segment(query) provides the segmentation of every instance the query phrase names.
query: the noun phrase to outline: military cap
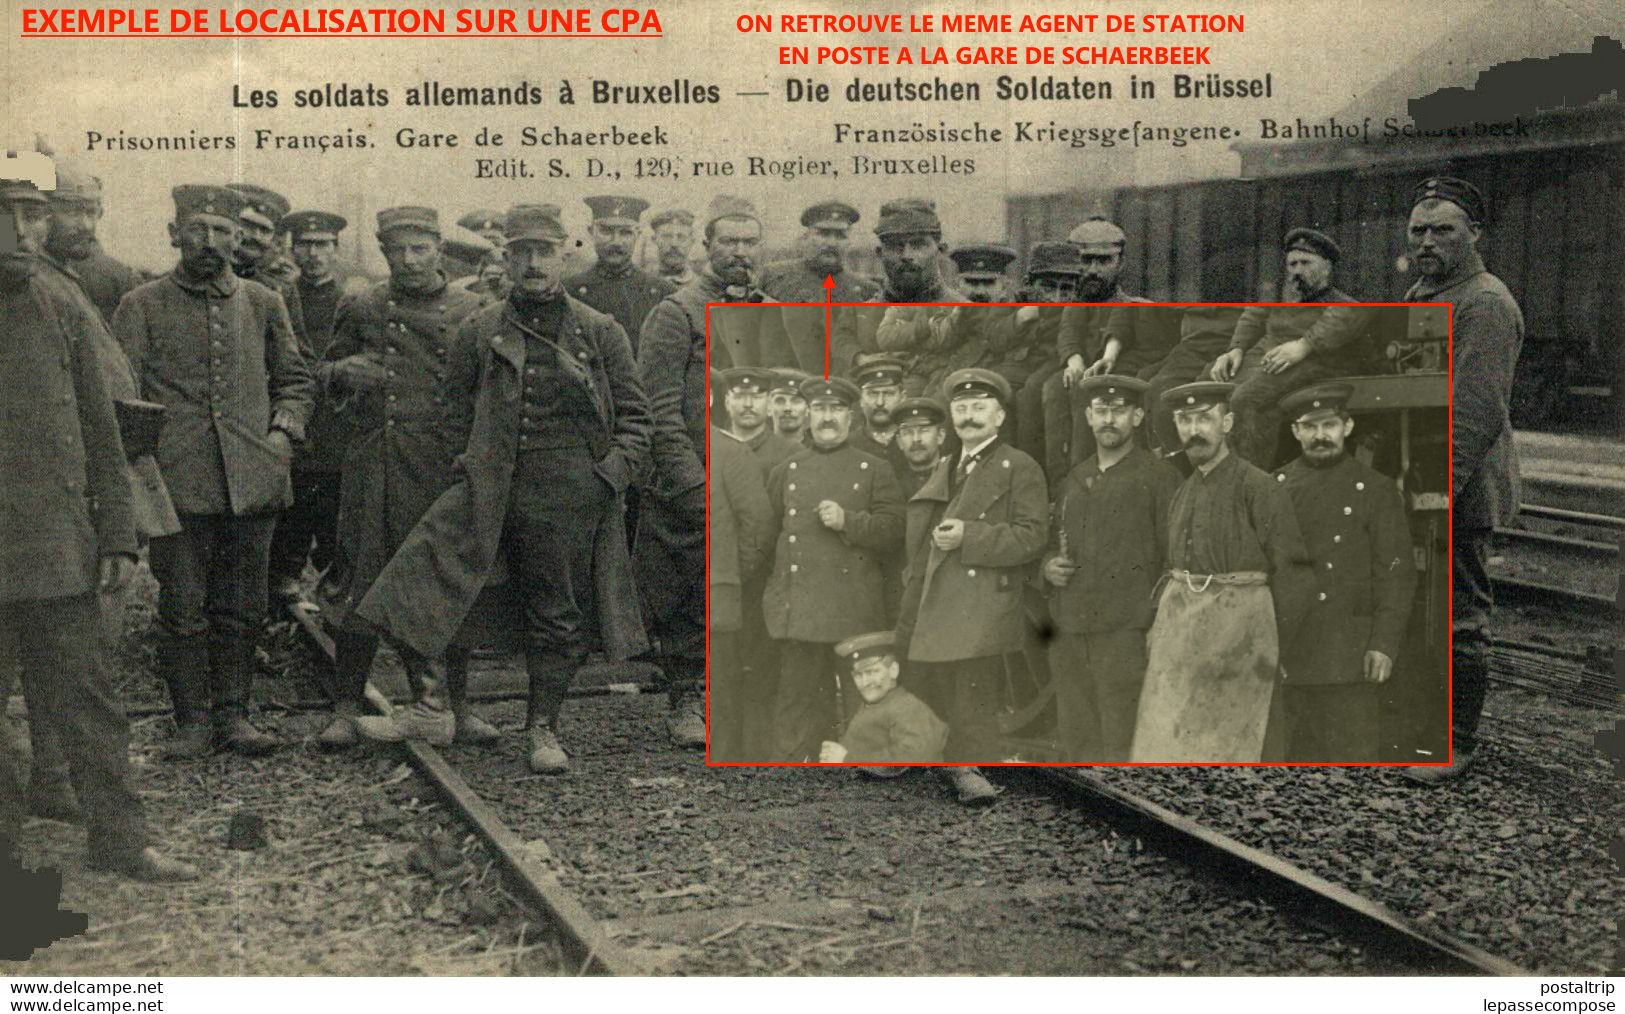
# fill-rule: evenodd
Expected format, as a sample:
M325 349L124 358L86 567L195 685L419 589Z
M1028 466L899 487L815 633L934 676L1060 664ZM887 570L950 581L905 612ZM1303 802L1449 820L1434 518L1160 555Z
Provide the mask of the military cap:
M1086 404L1098 399L1110 404L1117 402L1133 407L1142 407L1143 396L1149 385L1145 382L1130 376L1111 374L1102 374L1082 379L1078 384L1079 393Z
M900 425L911 423L927 423L937 425L945 424L947 417L947 409L943 403L935 399L924 397L911 397L902 401L892 413L892 419Z
M1298 390L1283 397L1279 404L1283 415L1290 421L1298 421L1309 417L1328 413L1342 414L1353 391L1352 385L1344 383L1322 383Z
M443 249L453 256L467 261L478 262L489 256L500 252L500 248L489 239L477 232L459 225L453 225L445 229L442 234Z
M99 202L102 198L102 181L97 177L59 162L57 166L57 176L56 189L49 195L49 199L59 203L82 202Z
M550 204L517 204L507 212L503 228L506 241L510 243L525 241L540 241L560 243L566 239L567 235L558 206Z
M705 217L706 227L719 220L726 218L745 218L760 222L759 216L753 203L747 199L729 195L717 195L708 205Z
M1300 227L1287 232L1283 242L1283 251L1288 252L1299 250L1318 255L1333 263L1340 259L1341 250L1338 244L1329 236L1317 230Z
M941 224L933 201L923 198L904 198L883 203L880 209L878 221L874 228L875 235L882 238L889 235L928 234L941 239Z
M800 385L812 376L798 369L787 367L780 367L771 369L774 379L770 388L770 393L776 393L780 391L787 391L800 395Z
M286 215L283 219L283 229L295 239L302 237L337 240L337 234L349 224L346 219L334 213L316 210L302 210Z
M724 387L729 393L738 392L767 394L772 388L776 379L770 369L756 367L735 367L722 372Z
M178 223L197 214L210 214L235 220L244 203L243 195L230 188L212 184L182 184L172 188L172 197L176 206L176 219Z
M972 367L958 370L949 375L944 383L948 402L964 397L992 396L1004 404L1009 404L1012 392L1011 385L1005 377L990 370Z
M1428 199L1438 199L1456 204L1463 209L1470 221L1483 222L1487 214L1487 202L1481 191L1471 183L1457 177L1428 177L1414 188L1412 196L1412 207Z
M825 378L813 377L803 382L800 391L804 399L809 402L832 399L839 401L849 407L859 402L860 392L856 385L846 379L838 377Z
M1070 241L1046 241L1035 244L1030 251L1027 272L1030 276L1043 275L1063 275L1078 276L1082 274L1083 268L1079 247Z
M253 211L268 219L274 227L290 210L290 202L282 195L265 187L244 183L233 183L228 186L243 196L244 206L238 211Z
M413 228L429 232L439 236L441 232L437 213L434 209L420 206L399 206L381 210L376 214L377 233L381 235L389 230L399 228Z
M854 636L836 644L834 651L846 664L854 664L865 659L890 656L895 656L896 637L894 631L883 631Z
M649 206L649 202L637 197L619 196L595 196L585 198L584 202L591 210L593 222L629 225L636 225L640 217Z
M905 365L901 360L881 355L853 367L852 378L859 388L886 386L901 386L905 371Z
M456 224L462 228L477 232L492 230L501 230L504 225L504 214L499 211L488 209L478 209L467 213L457 219Z
M1229 403L1236 385L1229 383L1213 381L1199 381L1178 386L1164 391L1161 396L1162 404L1176 411L1191 409L1207 409L1220 402Z
M1008 247L994 244L960 245L951 250L948 255L961 275L999 275L1004 273L1017 256L1016 252Z
M808 228L817 227L848 229L860 219L860 212L849 204L835 199L815 204L805 209L800 218L801 225Z
M43 204L47 202L47 197L31 181L16 179L0 179L0 200L10 203L22 201L35 202Z
M1121 252L1126 245L1126 236L1118 226L1101 216L1092 216L1073 229L1067 239L1084 251L1092 251L1100 247L1108 247L1115 252Z
M686 226L692 226L694 221L694 214L686 209L676 208L669 208L659 212L650 218L648 225L651 229L657 229L668 224L676 223Z

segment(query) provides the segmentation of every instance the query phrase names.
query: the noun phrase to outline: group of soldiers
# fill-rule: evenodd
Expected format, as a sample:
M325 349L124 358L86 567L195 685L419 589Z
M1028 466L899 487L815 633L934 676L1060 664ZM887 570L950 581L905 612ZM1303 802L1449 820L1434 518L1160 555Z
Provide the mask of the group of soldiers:
M109 258L94 239L103 204L96 179L63 167L53 191L10 180L0 190L18 242L3 258L6 493L0 544L0 661L20 673L35 758L26 791L0 769L0 836L14 842L22 812L85 822L93 864L147 879L187 879L197 871L153 849L128 773L128 726L107 662L140 546L159 585L155 656L176 716L166 758L274 751L280 741L250 721L256 647L271 601L309 596L307 562L322 576L314 597L335 637L334 714L317 741L336 750L369 740L490 741L500 734L466 702L470 651L499 644L522 652L531 684L524 732L532 771L568 770L559 720L569 686L590 654L654 662L668 690L667 734L686 747L704 747L709 595L713 758L848 761L871 765L941 758L961 801L983 803L997 792L972 764L1000 759L996 717L1006 661L1028 645L1021 590L1035 568L1052 590L1054 668L1069 759L1180 758L1189 717L1133 704L1189 665L1190 623L1213 623L1205 654L1274 688L1277 633L1300 727L1326 733L1326 711L1356 706L1329 692L1378 683L1392 667L1391 615L1404 616L1411 565L1392 537L1394 485L1341 453L1350 425L1337 388L1310 388L1312 405L1280 400L1358 363L1363 311L1327 306L1336 243L1308 229L1286 237L1290 308L1138 308L1118 286L1125 237L1103 219L1029 251L1021 299L1039 305L935 307L934 302L1000 303L1016 253L998 246L947 247L930 200L888 201L877 216L879 283L845 269L858 210L837 200L808 207L794 260L762 266L763 222L750 201L720 196L699 216L620 195L589 198L594 266L570 273L573 241L557 204L524 203L443 223L437 209L405 205L379 211L374 231L390 277L346 280L336 261L344 217L248 184L175 186L171 272L150 280ZM1488 642L1462 633L1488 616L1483 560L1489 526L1512 505L1506 402L1522 327L1515 304L1475 254L1483 200L1469 184L1439 177L1420 188L1409 228L1424 297L1456 301L1457 400L1455 494L1476 512L1456 525L1457 767L1466 765L1482 689L1461 661ZM402 658L415 700L388 716L364 714L366 684L381 640ZM1284 411L1305 455L1275 476L1265 473ZM1349 635L1306 643L1315 660L1293 662L1294 636L1318 622L1353 624ZM892 724L922 732L899 757L873 749ZM709 363L722 371L722 428L708 428ZM840 306L826 345L822 306L829 293ZM634 262L642 238L658 251L652 271ZM1263 752L1251 727L1236 734L1240 751ZM1164 458L1181 451L1192 471L1183 481ZM1317 600L1325 621L1298 622ZM944 281L944 254L964 292Z

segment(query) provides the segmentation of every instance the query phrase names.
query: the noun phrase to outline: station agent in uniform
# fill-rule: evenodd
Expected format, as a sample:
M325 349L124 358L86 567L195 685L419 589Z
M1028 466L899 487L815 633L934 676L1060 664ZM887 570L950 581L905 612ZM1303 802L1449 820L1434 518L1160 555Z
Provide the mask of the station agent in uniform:
M775 431L805 447L809 440L807 410L806 404L800 393L800 385L812 375L790 367L773 368L774 380L769 392L769 409Z
M767 630L777 644L781 662L774 723L775 760L795 762L817 758L820 742L858 703L849 685L838 712L833 644L884 626L887 615L882 559L900 543L903 532L903 503L892 471L882 459L857 448L849 438L859 391L849 380L814 378L802 386L811 416L812 447L797 452L774 470L766 484L776 529L774 564L762 601Z
M897 420L896 445L903 462L901 467L893 466L906 503L929 479L941 459L946 438L947 408L942 402L933 398L917 397L905 399L897 407L894 416Z
M851 230L861 217L857 209L839 200L819 202L805 209L799 220L804 229L798 259L770 264L763 269L761 287L769 302L815 304L810 306L785 306L764 314L761 336L762 364L772 366L794 366L810 374L823 375L825 354L824 303L868 302L880 289L874 281L847 269L845 261ZM826 278L834 282L832 290L823 288Z
M569 294L589 306L615 318L632 343L634 355L643 322L654 307L677 287L666 279L646 272L634 265L631 255L640 230L639 221L649 202L630 196L596 196L584 199L592 215L589 234L594 246L596 261L592 267L567 279L564 287Z
M1280 682L1269 737L1276 759L1295 762L1373 762L1380 759L1379 686L1390 678L1409 620L1415 576L1408 522L1396 483L1345 451L1354 424L1346 409L1351 386L1334 382L1305 388L1282 399L1281 408L1303 453L1274 474L1291 498L1313 569L1313 589L1304 620L1294 638L1282 641Z
M1055 635L1049 646L1049 667L1056 690L1057 730L1066 762L1124 762L1128 761L1146 665L1145 636L1154 615L1153 593L1166 568L1169 508L1181 478L1175 469L1142 447L1135 436L1145 417L1143 402L1146 383L1131 377L1106 374L1081 379L1079 389L1095 439L1096 453L1073 468L1056 494L1051 552L1043 566Z
M1208 381L1172 388L1162 396L1170 404L1193 471L1175 493L1170 513L1168 571L1147 643L1147 668L1130 759L1137 762L1247 762L1261 759L1267 718L1277 678L1280 643L1291 640L1306 609L1312 576L1291 501L1281 483L1235 454L1226 443L1235 421L1227 403L1234 385Z

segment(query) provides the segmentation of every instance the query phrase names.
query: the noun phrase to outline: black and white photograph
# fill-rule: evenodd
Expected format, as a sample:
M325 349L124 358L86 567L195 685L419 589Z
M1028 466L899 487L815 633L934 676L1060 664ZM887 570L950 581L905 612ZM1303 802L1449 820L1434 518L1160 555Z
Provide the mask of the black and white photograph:
M1625 301L1625 13L1602 0L1176 6L884 3L415 6L7 2L0 292L0 966L11 1011L54 1003L395 1005L604 1003L609 985L527 984L532 977L627 977L644 1006L1056 1003L1049 977L1085 979L1065 1003L1246 1008L1607 1009L1620 964L1619 609ZM795 995L729 980L798 977Z

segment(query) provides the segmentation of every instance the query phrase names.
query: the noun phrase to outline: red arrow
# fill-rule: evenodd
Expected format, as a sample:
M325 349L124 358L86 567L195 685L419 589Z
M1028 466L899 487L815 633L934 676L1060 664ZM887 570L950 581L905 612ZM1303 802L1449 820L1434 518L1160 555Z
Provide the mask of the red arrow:
M826 276L822 284L826 294L826 351L824 369L824 379L828 380L830 375L831 335L831 307L833 296L833 291L836 286L832 274Z

